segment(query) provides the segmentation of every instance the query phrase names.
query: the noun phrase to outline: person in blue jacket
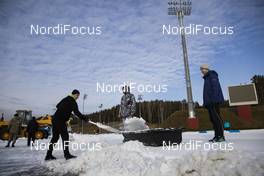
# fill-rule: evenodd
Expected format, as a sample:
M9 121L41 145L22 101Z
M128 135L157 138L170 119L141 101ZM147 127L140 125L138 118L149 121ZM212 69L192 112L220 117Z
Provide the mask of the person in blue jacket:
M204 64L200 66L201 73L203 74L204 83L203 94L204 107L207 109L209 114L210 120L212 122L215 134L214 138L208 141L213 142L220 142L225 141L223 125L223 122L220 113L219 105L224 102L224 99L220 83L219 81L217 72L209 69L209 65L208 64Z

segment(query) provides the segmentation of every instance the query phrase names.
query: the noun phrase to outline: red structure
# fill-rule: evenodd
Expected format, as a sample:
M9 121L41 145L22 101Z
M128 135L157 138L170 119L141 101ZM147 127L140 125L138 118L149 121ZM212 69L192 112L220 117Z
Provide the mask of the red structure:
M251 106L249 105L239 105L241 106L237 106L237 108L238 116L243 119L247 121L251 120L252 118L252 113Z
M199 127L199 123L198 118L194 117L196 118L187 118L187 126L191 129L198 129Z

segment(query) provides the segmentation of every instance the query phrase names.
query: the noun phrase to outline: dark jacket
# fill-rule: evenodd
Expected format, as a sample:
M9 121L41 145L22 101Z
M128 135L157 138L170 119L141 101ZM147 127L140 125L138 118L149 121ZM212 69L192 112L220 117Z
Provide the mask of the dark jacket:
M79 111L78 106L74 98L70 96L67 96L58 103L56 107L57 107L57 109L53 117L53 122L62 122L64 123L68 121L70 117L72 112L81 119L84 120L86 120L85 116Z
M33 119L29 121L27 127L27 131L28 133L32 133L36 132L38 128L38 124L36 120Z
M224 99L222 91L218 77L218 75L215 71L211 70L203 77L204 79L204 83L203 96L204 106L207 106L216 103L220 103L224 102Z

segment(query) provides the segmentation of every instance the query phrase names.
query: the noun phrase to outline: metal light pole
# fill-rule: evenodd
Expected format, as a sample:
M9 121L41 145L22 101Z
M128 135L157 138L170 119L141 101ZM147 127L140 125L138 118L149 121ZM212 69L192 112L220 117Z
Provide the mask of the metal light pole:
M189 119L196 119L194 109L194 105L193 100L191 83L189 67L187 50L185 34L183 21L183 17L185 16L189 16L191 13L191 6L192 4L190 0L176 0L168 2L169 7L168 8L168 15L174 15L178 16L179 23L180 29L181 38L183 51L183 55L185 72L185 76L187 93L187 99L188 107Z
M101 124L101 110L103 106L103 104L101 104L98 106L99 110L99 121Z
M103 104L101 104L98 106L99 110L99 122L102 123L101 120L102 122L101 115L101 110L103 106ZM99 132L100 134L101 130L99 127Z
M139 94L138 96L139 106L139 117L141 117L141 109L140 102L143 98L142 99L143 95Z
M83 115L84 113L84 104L87 97L87 94L84 94L83 97ZM84 124L83 123L84 123L82 119L82 134L83 134L83 130Z

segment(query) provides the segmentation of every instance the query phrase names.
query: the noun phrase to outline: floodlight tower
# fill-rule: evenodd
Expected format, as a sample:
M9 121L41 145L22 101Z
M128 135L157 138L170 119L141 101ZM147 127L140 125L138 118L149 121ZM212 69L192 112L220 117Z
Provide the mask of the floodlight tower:
M84 113L84 109L85 101L87 98L87 94L84 94L83 97L83 115ZM82 133L83 135L84 128L83 119L82 121L82 131L81 129Z
M139 106L139 117L141 117L141 111L140 102L143 98L143 95L139 94L138 96Z
M99 122L102 123L102 118L101 111L103 107L103 104L101 104L98 106L99 110ZM101 129L99 127L99 133L101 133Z
M185 72L185 76L187 93L188 113L189 113L188 124L191 128L197 128L198 126L198 122L196 116L195 118L194 105L193 100L191 83L189 67L187 50L185 34L183 19L184 16L189 16L191 13L191 8L192 2L189 0L172 0L168 2L168 15L175 15L178 17L180 30L181 38L183 53L184 64Z

